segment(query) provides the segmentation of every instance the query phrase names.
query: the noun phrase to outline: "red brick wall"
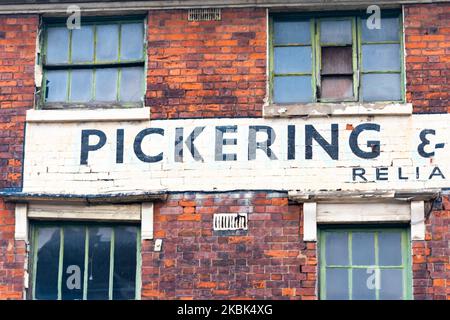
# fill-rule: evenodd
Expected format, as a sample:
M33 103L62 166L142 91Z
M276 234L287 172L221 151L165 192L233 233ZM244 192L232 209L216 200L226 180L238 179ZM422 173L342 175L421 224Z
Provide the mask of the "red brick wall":
M407 91L407 101L413 103L414 112L418 113L422 112L433 113L445 113L450 112L449 94L450 90L450 4L439 4L409 5L405 6L405 32Z
M149 11L148 27L150 31L148 37L148 62L146 103L151 109L153 119L205 117L242 117L262 115L262 106L266 91L266 9L250 9L222 9L222 21L211 21L191 22L187 21L187 10L175 10Z
M0 189L21 187L21 181L25 114L27 109L33 108L34 92L34 73L36 38L38 25L38 16L0 16ZM18 299L22 298L24 275L25 243L21 241L14 241L14 205L6 204L0 199L0 299Z
M284 299L316 299L316 244L302 242L302 223L300 205L288 205L286 194L246 192L247 193L185 194L171 194L167 202L155 204L155 238L163 239L162 252L153 252L153 241L144 241L142 251L142 298L147 299L227 299L231 298ZM248 236L216 236L212 230L212 216L218 212L248 212L249 222Z
M447 195L443 199L443 211L433 211L426 223L426 241L413 241L413 290L415 299L450 300L450 199Z

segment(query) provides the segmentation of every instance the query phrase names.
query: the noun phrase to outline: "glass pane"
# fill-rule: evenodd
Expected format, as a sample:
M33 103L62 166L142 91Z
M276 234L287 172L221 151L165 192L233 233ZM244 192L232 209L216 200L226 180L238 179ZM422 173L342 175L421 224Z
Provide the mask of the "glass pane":
M86 233L84 227L64 227L64 255L62 279L62 299L67 300L79 300L83 299L84 270L85 256L85 237Z
M70 101L75 102L86 102L91 100L92 92L92 85L93 81L92 76L92 70L72 70L71 75L72 79L71 80L71 86Z
M93 26L83 26L79 29L74 29L72 32L72 62L84 62L93 61L94 51L94 35Z
M343 269L327 268L326 273L326 300L349 300L348 283L348 269Z
M362 97L364 101L396 101L401 100L400 74L364 74L362 77Z
M382 300L399 300L403 299L403 271L400 269L381 269L381 276L380 299Z
M68 75L67 71L61 70L55 71L47 71L46 76L46 101L49 102L66 101L67 97L67 92L68 86L67 82Z
M283 103L306 102L312 102L312 97L311 76L293 76L281 77L274 77L274 103Z
M89 249L88 272L87 298L91 300L107 300L109 297L109 285L110 263L110 249L112 229L103 227L97 228L98 227L89 228Z
M95 91L95 101L117 101L117 87L118 69L109 68L107 69L97 69L95 72L96 76Z
M402 265L402 259L401 236L401 232L383 232L378 234L379 256L379 265L384 266L397 266Z
M274 44L289 44L298 43L307 44L311 43L311 38L310 23L307 19L303 21L274 21Z
M132 24L123 24L121 28L121 60L134 60L141 59L143 55L143 43L144 39L143 32L143 23L134 23Z
M65 27L56 27L54 28L49 28L47 32L47 42L46 63L68 63L69 39L69 30Z
M352 298L355 300L376 300L376 280L375 278L377 274L376 272L372 272L374 269L353 269L352 272L353 277L352 278Z
M143 87L144 83L143 68L141 67L134 67L130 68L122 68L121 74L120 85L120 101L126 101L124 102L132 101L136 102L137 101L141 101L143 97Z
M399 18L382 18L381 21L380 29L369 29L367 25L367 19L362 19L362 41L371 41L375 42L382 41L399 41Z
M312 60L311 47L278 47L274 49L274 72L279 74L280 73L299 73L303 72L310 73L311 71Z
M116 23L112 25L100 25L96 27L97 36L96 47L96 61L114 61L118 60L119 27Z
M352 59L352 47L322 47L322 51L321 62L322 63L321 70L321 75L332 74L353 74Z
M326 235L325 245L326 255L326 265L349 265L348 240L348 232L328 232L324 235Z
M400 44L374 44L370 45L362 45L362 61L363 71L400 71Z
M349 44L353 43L352 42L352 24L350 20L325 20L320 22L320 35L321 43Z
M35 289L35 298L49 300L58 298L58 273L59 263L60 241L60 232L59 228L53 227L43 227L38 229L37 242L37 255Z
M374 233L360 232L353 232L352 235L352 265L364 265L368 266L375 265L375 250Z
M326 99L348 99L353 97L353 76L322 76L321 92L320 97Z
M137 250L136 246L137 242L137 227L117 227L115 230L115 240L114 263L113 294L113 299L135 299L136 272Z

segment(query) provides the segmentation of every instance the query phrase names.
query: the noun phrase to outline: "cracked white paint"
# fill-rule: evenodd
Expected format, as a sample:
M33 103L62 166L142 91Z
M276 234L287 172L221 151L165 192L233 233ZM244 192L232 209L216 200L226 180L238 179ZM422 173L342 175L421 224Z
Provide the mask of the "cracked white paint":
M76 194L158 190L181 191L252 190L270 189L279 190L335 190L416 189L449 187L450 163L448 152L450 137L448 126L450 114L401 116L313 118L309 119L208 119L137 121L71 122L37 123L27 123L24 172L24 192L70 193ZM339 124L339 160L333 160L317 143L313 142L313 160L305 160L305 124L313 125L327 141L331 140L331 123ZM256 160L248 161L248 147L249 125L265 125L273 127L276 137L272 149L278 160L270 160L262 150L256 150ZM381 154L376 159L362 159L353 154L348 143L351 130L359 124L368 122L378 123L381 128L380 132L368 131L362 133L359 138L359 147L368 152L367 140L381 140ZM194 142L204 161L195 161L184 143L184 162L174 162L175 129L183 126L185 139L197 126L206 126ZM99 150L89 152L88 165L80 165L81 133L82 129L96 129L105 132L107 139L106 145ZM215 161L215 126L237 125L237 133L227 132L223 138L237 138L237 145L227 145L223 147L224 153L236 153L237 161ZM155 155L163 151L163 160L155 163L144 163L136 157L133 147L134 140L138 132L149 127L165 129L165 136L152 135L143 139L142 148L146 154ZM431 144L424 149L430 153L437 143L445 143L444 148L436 149L433 158L422 158L416 150L420 142L419 135L422 129L435 129L437 134L428 136ZM296 125L296 160L287 160L287 125ZM124 128L124 163L116 163L116 131ZM351 180L353 167L363 167L366 171L367 182ZM375 177L377 167L387 167L388 181L377 181ZM435 165L440 168L446 179L439 176L429 177ZM402 168L402 174L407 180L400 179L397 168ZM416 170L420 170L420 178L415 178ZM258 141L265 139L265 135L257 136Z

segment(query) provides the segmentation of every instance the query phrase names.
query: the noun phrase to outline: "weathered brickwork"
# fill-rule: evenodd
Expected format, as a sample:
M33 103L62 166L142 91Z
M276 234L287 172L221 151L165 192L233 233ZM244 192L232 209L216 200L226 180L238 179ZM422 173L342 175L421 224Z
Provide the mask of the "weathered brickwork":
M413 104L414 112L421 113L423 112L442 113L450 112L449 96L450 86L450 4L419 5L411 5L405 6L405 19L404 23L405 29L406 67L406 80L407 100Z
M0 16L0 189L21 187L22 177L22 167L25 114L26 110L33 107L34 93L34 73L36 38L38 27L38 16ZM5 204L0 198L0 299L21 299L23 295L25 246L24 241L14 241L14 204Z
M143 241L142 246L142 299L318 299L317 243L303 241L302 205L289 204L286 193L248 191L244 192L190 193L171 193L167 201L155 203L154 222L154 239L163 239L162 252L154 252L154 241ZM222 9L222 21L188 22L186 10L155 10L148 13L148 60L146 105L151 107L152 120L192 118L246 117L261 117L267 82L267 29L266 10L261 8L236 9ZM23 148L26 110L33 107L35 51L39 17L20 14L20 16L0 16L0 189L22 187ZM405 5L406 90L408 102L413 103L414 113L449 113L450 4ZM431 212L426 222L426 240L412 242L413 293L415 299L450 299L450 200L447 195L443 199L443 210ZM267 165L244 167L254 173L227 169L201 177L187 169L185 176L169 167L162 167L167 171L158 176L158 171L130 165L112 180L108 172L96 171L80 181L94 185L92 181L101 180L92 193L124 188L123 182L131 176L138 182L146 181L146 187L174 175L168 186L196 186L198 190L204 190L201 179L210 184L232 178L224 191L257 183L260 189L268 187L256 172L267 172ZM14 240L14 205L0 200L0 299L22 299L24 287L25 242ZM327 183L339 181L335 162L329 162L332 173L323 181L316 179L324 171L315 174L303 159L298 158L306 175L288 174L283 167L279 174L271 166L272 183L280 183L280 191L290 181L297 184L299 180L319 189ZM248 212L249 232L244 236L220 235L212 231L213 213ZM62 158L46 160L44 172L55 162L61 161L53 173L66 171L66 176L83 174L79 169L79 151L65 154L77 164L72 167ZM387 139L396 147L411 143L398 134L401 122L387 117L390 124L385 126L396 133ZM44 147L65 149L64 126L57 126L61 143L39 147L35 142L26 153L49 151ZM201 149L206 130L196 143L203 156L216 150L208 144L214 136L206 137L205 149ZM40 134L46 133L45 143L55 138L50 124L41 125ZM53 179L46 183L42 174L37 181L50 190L55 184L59 188L63 180ZM126 149L133 145L132 136L126 131ZM287 152L281 152L273 145L276 155L287 156ZM423 116L428 126L433 116ZM444 154L442 148L433 159L435 165L439 154ZM112 148L108 161L116 159ZM115 137L115 130L110 130L108 138ZM44 165L44 161L35 161L35 166ZM94 123L97 129L107 125ZM145 170L153 174L145 179ZM167 189L167 185L159 185L155 188ZM442 126L438 131L439 135L446 130ZM74 187L66 181L64 188ZM374 166L385 165L380 162L373 162ZM158 126L158 121L153 121L150 126ZM193 168L198 163L190 158ZM174 146L173 139L165 145ZM245 145L237 150L249 150ZM90 188L77 188L86 192ZM176 170L186 169L177 165ZM185 148L185 157L190 156ZM32 124L27 131L32 132Z
M153 241L143 242L142 265L142 297L146 299L199 299L257 298L262 299L316 299L316 244L302 242L302 226L301 211L299 205L289 205L285 193L263 193L249 192L247 193L225 193L205 194L195 193L174 194L164 203L158 203L155 207L155 238L163 239L163 251L153 253ZM248 236L221 236L214 234L211 227L213 214L221 212L247 212L249 219Z
M150 11L148 17L148 57L147 87L146 104L151 107L152 119L207 117L236 117L261 116L263 100L266 93L266 9L250 9L222 9L222 21L210 21L188 22L187 10Z
M415 299L431 299L450 300L450 201L448 195L443 198L443 211L433 211L426 223L426 241L413 241L413 290Z
M0 169L0 188L20 187L22 167L25 114L26 110L33 107L34 93L34 74L36 39L38 20L38 16L0 16Z

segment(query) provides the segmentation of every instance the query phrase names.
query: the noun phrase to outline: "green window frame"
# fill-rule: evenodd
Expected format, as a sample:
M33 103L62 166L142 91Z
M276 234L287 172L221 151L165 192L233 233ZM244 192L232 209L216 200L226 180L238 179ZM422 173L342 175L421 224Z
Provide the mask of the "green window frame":
M44 21L40 41L42 55L39 56L39 63L42 67L43 73L41 93L39 99L39 108L46 109L79 108L86 108L143 107L144 105L147 54L146 27L146 18L141 16L130 16L126 17L87 17L82 19L80 27L92 28L92 53L91 59L74 61L73 55L74 49L73 45L74 33L78 29L67 29L66 20L54 19L48 19ZM49 45L49 31L53 28L66 28L68 33L67 44L67 61L49 61L48 55ZM126 49L125 41L122 36L125 26L129 26L135 24L140 24L142 33L142 50L140 57L124 58ZM103 26L117 26L116 40L114 41L116 48L115 53L117 58L99 58L99 29ZM90 89L86 91L89 98L78 99L72 97L72 87L75 81L74 74L80 74L84 71L90 72ZM64 79L62 98L57 99L57 101L48 101L47 97L49 93L48 84L49 76L51 72L62 75L59 79ZM111 86L115 92L114 97L99 98L96 88L100 85L97 79L102 71L104 72L103 79L110 79L112 74L107 71L114 72L115 84ZM126 96L125 92L120 92L123 87L125 91L131 75L138 79L139 87L133 86L140 98ZM84 85L87 81L81 81Z
M330 13L288 14L275 13L270 16L269 35L269 79L270 85L269 96L271 103L284 104L320 103L353 102L393 102L400 103L405 102L405 85L403 27L402 15L397 11L389 11L385 10L382 14L381 18L383 24L383 19L396 18L399 24L398 29L398 39L390 41L363 41L362 22L368 15L352 12ZM352 44L353 96L351 97L338 99L317 97L320 90L322 61L321 57L322 47L338 47L344 45L337 43L321 43L320 36L320 26L322 22L329 20L350 20L352 24ZM363 99L363 76L378 74L399 74L400 99ZM275 49L287 47L293 48L302 46L311 46L311 70L306 72L275 72ZM300 76L311 76L311 99L308 101L296 101L282 102L276 101L274 89L275 85L275 79L278 77L297 77ZM395 68L382 70L364 70L362 52L363 46L382 45L393 45L399 45L399 57L400 69ZM310 29L311 41L306 43L276 43L274 27L276 22L302 22L309 21Z
M141 289L141 238L139 225L128 223L111 223L55 222L33 221L31 225L31 234L32 238L30 259L31 281L31 300L54 300L86 300L95 299L107 300L124 299L117 296L122 287L114 287L114 282L123 281L123 269L117 270L116 259L120 261L119 252L124 252L123 242L131 239L129 238L124 240L123 233L134 229L136 237L135 241L136 255L136 266L134 278L134 295L131 299L140 299ZM71 297L67 290L74 288L63 288L63 282L67 284L72 271L67 268L68 262L73 261L75 255L72 248L71 256L65 261L65 245L71 246L70 242L65 242L65 237L71 229L80 230L84 235L84 243L76 250L84 250L84 256L78 255L81 273L80 286L77 293L78 297ZM55 245L54 251L49 249L46 253L46 258L50 256L54 265L46 265L45 269L40 268L39 271L50 272L55 270L49 270L57 265L57 272L51 273L51 278L46 283L54 283L56 287L52 293L46 293L50 297L38 296L36 291L38 274L39 250L45 245ZM108 290L106 298L105 290L101 289L103 296L99 298L96 286L90 287L90 281L99 274L93 269L102 264L107 265L107 272L100 275L108 278ZM93 231L101 229L111 231L107 234L110 246L103 251L109 255L108 261L98 260L94 263L95 248L101 245L95 241L94 236L100 239L106 235L98 231L93 235ZM47 228L53 230L52 238L43 244L39 244L39 231ZM122 242L117 242L117 237L121 237ZM57 252L57 255L51 255L52 252ZM75 242L72 237L72 244ZM44 259L44 263L49 261Z
M380 279L376 280L382 286L372 288L375 292L371 295L375 300L379 300L383 299L381 292L384 286L383 279L383 271L401 270L402 279L402 300L412 300L412 270L410 236L410 232L407 226L401 228L396 226L381 227L360 226L356 227L342 226L321 226L319 232L319 298L323 300L332 299L342 299L334 297L328 295L327 286L327 275L328 271L332 271L343 270L343 274L346 276L347 290L348 295L346 300L370 299L360 296L354 296L354 292L359 290L355 290L353 281L359 277L361 273L365 276L364 280L367 281L368 277L377 272ZM401 242L401 264L385 265L380 262L380 235L385 235L387 234L400 234ZM368 235L373 235L373 243L374 263L370 264L366 264L354 262L356 256L353 250L355 246L365 242L358 239L353 242L353 238L363 234ZM347 254L348 259L348 263L337 263L339 264L328 263L327 258L328 254L337 254L336 251L327 252L327 236L331 242L335 235L342 236L343 239L347 238L347 246L344 250L344 259ZM372 248L367 247L366 252L371 252ZM335 257L329 259L342 259ZM357 289L360 282L355 285ZM375 272L368 272L376 270Z

